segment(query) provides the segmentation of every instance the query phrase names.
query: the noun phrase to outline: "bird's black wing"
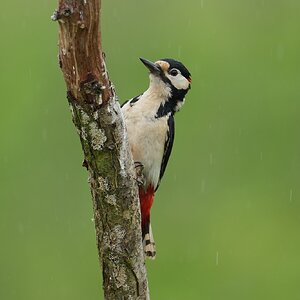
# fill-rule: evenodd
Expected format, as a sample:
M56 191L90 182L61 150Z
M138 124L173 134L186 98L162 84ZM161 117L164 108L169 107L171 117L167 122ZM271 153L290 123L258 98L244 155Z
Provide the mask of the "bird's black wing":
M121 106L122 107L127 103L129 102L130 106L133 106L135 102L136 102L141 98L142 94L139 95L124 102Z
M164 152L162 160L160 172L160 176L158 184L155 190L155 192L158 188L161 180L163 176L169 159L172 149L174 140L175 132L175 127L174 116L172 115L170 115L168 119L168 130L164 147Z

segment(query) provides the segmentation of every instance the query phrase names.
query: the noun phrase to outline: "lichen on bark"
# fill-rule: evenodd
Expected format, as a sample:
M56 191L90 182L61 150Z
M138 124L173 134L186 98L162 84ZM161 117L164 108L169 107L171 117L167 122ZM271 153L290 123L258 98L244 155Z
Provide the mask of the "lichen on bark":
M102 263L105 292L106 299L130 299L147 299L147 283L140 229L140 213L134 167L126 136L126 132L119 105L114 98L109 101L106 106L98 109L98 120L94 119L93 106L74 102L74 98L69 95L69 101L73 111L73 121L79 133L89 174L89 180L93 202L96 236L100 259ZM94 134L90 129L101 130L101 138L96 144ZM117 294L121 298L114 298Z

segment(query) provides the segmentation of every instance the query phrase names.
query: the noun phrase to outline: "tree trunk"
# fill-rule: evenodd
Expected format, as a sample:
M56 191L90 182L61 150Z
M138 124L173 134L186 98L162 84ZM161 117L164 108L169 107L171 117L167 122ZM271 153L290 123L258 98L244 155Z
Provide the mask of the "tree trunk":
M59 0L58 9L53 13L52 20L59 21L59 63L62 70L67 87L67 96L72 114L73 121L80 138L85 159L83 164L89 171L89 180L93 202L96 236L99 258L102 266L103 276L103 284L105 299L149 299L149 295L144 257L142 245L139 198L132 156L129 147L124 122L114 89L108 77L101 46L101 42L99 26L100 12L100 0Z

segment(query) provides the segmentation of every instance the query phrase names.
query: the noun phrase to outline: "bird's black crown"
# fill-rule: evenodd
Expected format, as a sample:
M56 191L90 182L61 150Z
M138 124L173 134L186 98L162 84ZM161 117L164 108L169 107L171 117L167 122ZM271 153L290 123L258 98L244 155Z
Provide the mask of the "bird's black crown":
M170 66L169 68L170 70L174 68L178 69L185 78L189 79L191 76L191 75L187 68L180 62L176 60L168 58L164 58L159 60L167 62Z

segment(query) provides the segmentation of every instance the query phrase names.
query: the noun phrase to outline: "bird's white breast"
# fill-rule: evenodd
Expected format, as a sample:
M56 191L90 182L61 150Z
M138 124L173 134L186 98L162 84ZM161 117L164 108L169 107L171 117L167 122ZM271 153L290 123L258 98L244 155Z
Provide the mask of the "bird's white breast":
M151 97L151 92L150 94L146 92L132 107L129 103L123 106L122 111L123 112L128 133L128 137L134 161L142 163L143 167L144 183L147 187L150 183L155 189L158 184L162 160L164 152L164 147L168 130L167 117L156 118L155 116L160 103Z

